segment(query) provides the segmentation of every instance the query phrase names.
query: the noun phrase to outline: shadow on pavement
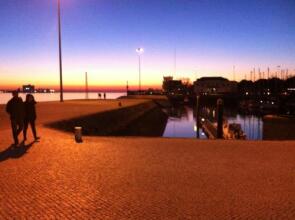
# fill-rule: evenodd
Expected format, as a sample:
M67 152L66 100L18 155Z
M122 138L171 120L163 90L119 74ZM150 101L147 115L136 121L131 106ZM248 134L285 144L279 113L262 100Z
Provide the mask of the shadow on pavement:
M2 162L10 158L17 159L21 157L25 154L26 154L29 149L34 145L35 141L32 142L28 144L25 144L23 143L16 147L10 146L5 150L1 152L0 153L0 162Z

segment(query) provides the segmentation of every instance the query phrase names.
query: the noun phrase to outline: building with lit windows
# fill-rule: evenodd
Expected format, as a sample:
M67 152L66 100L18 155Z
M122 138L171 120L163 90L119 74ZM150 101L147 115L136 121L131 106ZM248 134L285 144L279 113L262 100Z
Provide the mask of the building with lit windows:
M194 83L194 91L196 95L224 95L233 94L237 92L237 82L233 81L229 81L228 79L221 77L203 77L199 79L197 79Z

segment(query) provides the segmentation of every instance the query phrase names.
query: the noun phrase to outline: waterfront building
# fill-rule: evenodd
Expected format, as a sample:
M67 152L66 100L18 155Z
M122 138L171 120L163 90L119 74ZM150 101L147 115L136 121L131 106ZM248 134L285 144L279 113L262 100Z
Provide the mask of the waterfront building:
M55 93L55 90L54 89L44 88L40 88L36 89L36 92L39 93Z
M34 93L35 91L35 86L33 85L27 84L29 85L23 85L23 88L22 86L23 90L22 88L23 92L26 93Z
M163 77L163 82L162 86L163 90L166 94L183 94L184 90L185 90L185 86L183 84L181 80L174 80L172 76L166 76L168 77Z
M228 79L221 77L203 77L199 79L197 79L194 83L194 91L196 95L224 95L233 94L237 92L237 82L233 81L229 81Z
M285 89L289 92L287 93L291 94L295 95L295 77L292 77L288 78L285 82Z

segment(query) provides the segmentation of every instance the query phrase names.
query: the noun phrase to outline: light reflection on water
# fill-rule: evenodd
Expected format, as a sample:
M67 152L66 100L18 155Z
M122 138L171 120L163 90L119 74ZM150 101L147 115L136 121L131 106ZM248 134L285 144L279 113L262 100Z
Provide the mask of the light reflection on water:
M241 126L242 130L246 133L247 139L252 140L262 140L263 138L263 123L262 118L257 116L252 115L248 115L242 116L244 115L237 114L236 117L232 117L228 118L228 121L231 123L237 123L241 124Z
M163 137L174 137L193 138L197 138L197 133L195 130L196 122L193 109L190 107L183 107L178 109L174 109L171 114L169 111L169 116L167 124L164 132ZM229 123L237 123L241 124L242 130L246 133L247 139L252 140L263 140L263 122L261 117L253 115L245 115L239 114L237 110L228 108L224 110L224 115L227 119ZM201 118L206 118L213 122L215 121L216 113L216 109L213 107L202 107L200 111ZM199 139L208 139L200 128L199 135Z
M169 111L169 116L166 127L164 132L163 137L182 137L186 138L197 137L196 124L192 108L186 107L182 107L184 108L178 108L172 109L170 113ZM203 132L201 128L199 132L200 136L200 139L207 139L206 135Z

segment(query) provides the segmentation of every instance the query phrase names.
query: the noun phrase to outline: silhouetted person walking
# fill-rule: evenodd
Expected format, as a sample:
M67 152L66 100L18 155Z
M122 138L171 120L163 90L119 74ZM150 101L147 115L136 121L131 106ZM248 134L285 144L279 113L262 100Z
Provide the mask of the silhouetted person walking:
M24 104L25 115L24 120L24 132L23 130L24 137L24 141L28 140L27 139L27 131L29 124L30 124L33 134L35 140L38 140L39 138L37 135L35 123L37 117L36 116L36 107L35 109L36 102L33 95L31 94L27 94L25 103Z
M18 136L21 132L23 130L24 122L24 106L22 98L18 96L18 91L14 91L13 93L12 91L13 98L7 103L6 110L9 115L10 115L11 125L14 141L15 146L19 144L18 137Z

